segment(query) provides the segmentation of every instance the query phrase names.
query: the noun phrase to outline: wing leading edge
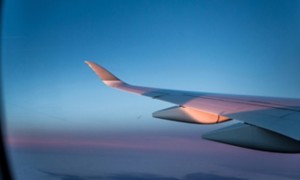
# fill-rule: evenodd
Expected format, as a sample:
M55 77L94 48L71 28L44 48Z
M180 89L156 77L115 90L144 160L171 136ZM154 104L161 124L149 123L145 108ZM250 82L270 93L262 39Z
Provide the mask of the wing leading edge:
M249 96L231 95L200 92L195 92L154 88L130 85L117 77L104 68L90 61L84 62L95 72L106 85L114 88L133 93L176 104L180 106L169 108L153 113L153 116L159 118L184 122L202 124L211 124L218 123L234 119L241 121L246 124L242 127L236 128L229 128L226 132L227 135L218 131L204 135L204 138L216 141L239 146L244 147L263 150L281 152L300 152L300 99L277 98ZM240 140L232 142L234 138L233 134L240 134L245 131L243 144ZM264 142L277 140L275 139L280 139L277 144L272 144L267 148L261 145ZM258 142L256 139L248 138L254 133L267 140ZM286 149L281 147L281 145L287 147ZM294 144L289 146L286 144ZM225 135L227 138L224 140Z

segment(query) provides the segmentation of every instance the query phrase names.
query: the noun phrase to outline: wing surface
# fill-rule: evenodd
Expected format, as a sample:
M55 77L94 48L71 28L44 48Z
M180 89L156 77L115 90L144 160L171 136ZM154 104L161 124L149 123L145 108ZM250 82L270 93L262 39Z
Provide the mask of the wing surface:
M252 96L234 95L199 92L195 92L145 87L131 85L124 82L108 71L104 68L90 61L85 61L89 66L102 80L108 86L129 92L176 104L180 106L212 114L217 114L218 116L222 116L241 121L245 123L275 132L296 140L300 141L300 99L280 98L266 97Z

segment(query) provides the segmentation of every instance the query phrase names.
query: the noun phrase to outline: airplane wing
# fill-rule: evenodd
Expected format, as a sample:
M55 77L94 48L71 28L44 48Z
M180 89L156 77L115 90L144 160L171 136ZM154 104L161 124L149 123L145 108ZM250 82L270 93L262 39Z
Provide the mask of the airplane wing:
M251 96L220 94L203 92L195 92L175 90L136 86L126 83L102 67L90 61L85 61L89 66L101 79L108 86L132 93L150 97L156 99L169 102L178 105L173 107L158 111L153 113L153 117L189 123L202 124L213 124L228 121L233 119L241 121L241 123L230 126L224 128L204 135L203 137L207 139L243 147L274 152L284 152L291 153L300 152L300 99L280 98Z

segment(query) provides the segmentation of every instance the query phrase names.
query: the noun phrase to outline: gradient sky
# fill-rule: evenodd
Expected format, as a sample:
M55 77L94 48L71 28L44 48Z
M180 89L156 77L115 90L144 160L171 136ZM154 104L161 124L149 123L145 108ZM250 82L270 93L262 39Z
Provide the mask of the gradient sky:
M70 147L88 147L136 149L175 150L180 142L190 148L184 149L178 148L180 152L198 152L198 148L207 145L220 148L204 150L202 152L234 155L233 159L237 161L237 156L248 156L233 167L244 166L253 157L268 156L265 167L270 167L275 156L285 167L272 165L273 169L296 173L291 177L300 177L295 168L288 168L300 159L299 155L268 155L264 153L208 142L200 139L202 133L227 125L205 126L198 126L155 119L151 117L152 112L172 106L171 104L129 94L105 87L94 73L84 64L84 60L90 60L102 65L127 82L139 85L184 90L283 97L300 98L300 2L291 0L225 1L221 0L193 1L165 0L161 1L155 0L115 0L109 1L85 0L10 0L4 2L4 10L2 40L3 84L8 132L11 143L18 147L55 147L63 145ZM227 165L231 163L228 158L222 163ZM228 171L222 170L223 175ZM151 142L147 144L149 137ZM258 163L254 161L251 165Z

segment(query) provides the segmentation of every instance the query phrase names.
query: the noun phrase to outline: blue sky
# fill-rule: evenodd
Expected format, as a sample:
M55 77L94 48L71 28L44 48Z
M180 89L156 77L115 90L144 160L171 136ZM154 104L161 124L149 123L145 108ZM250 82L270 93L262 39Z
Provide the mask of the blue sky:
M164 88L237 94L243 94L300 98L299 70L300 64L300 1L263 1L221 1L180 1L176 0L152 1L125 1L67 0L57 1L11 0L4 3L4 12L2 37L3 49L2 53L4 93L8 131L12 136L51 137L56 134L66 137L87 137L95 139L96 132L104 136L125 136L147 134L179 136L200 138L202 133L222 126L194 126L151 118L151 112L172 106L171 104L128 94L105 87L92 71L84 64L84 60L90 60L102 65L113 72L122 79L133 84Z

